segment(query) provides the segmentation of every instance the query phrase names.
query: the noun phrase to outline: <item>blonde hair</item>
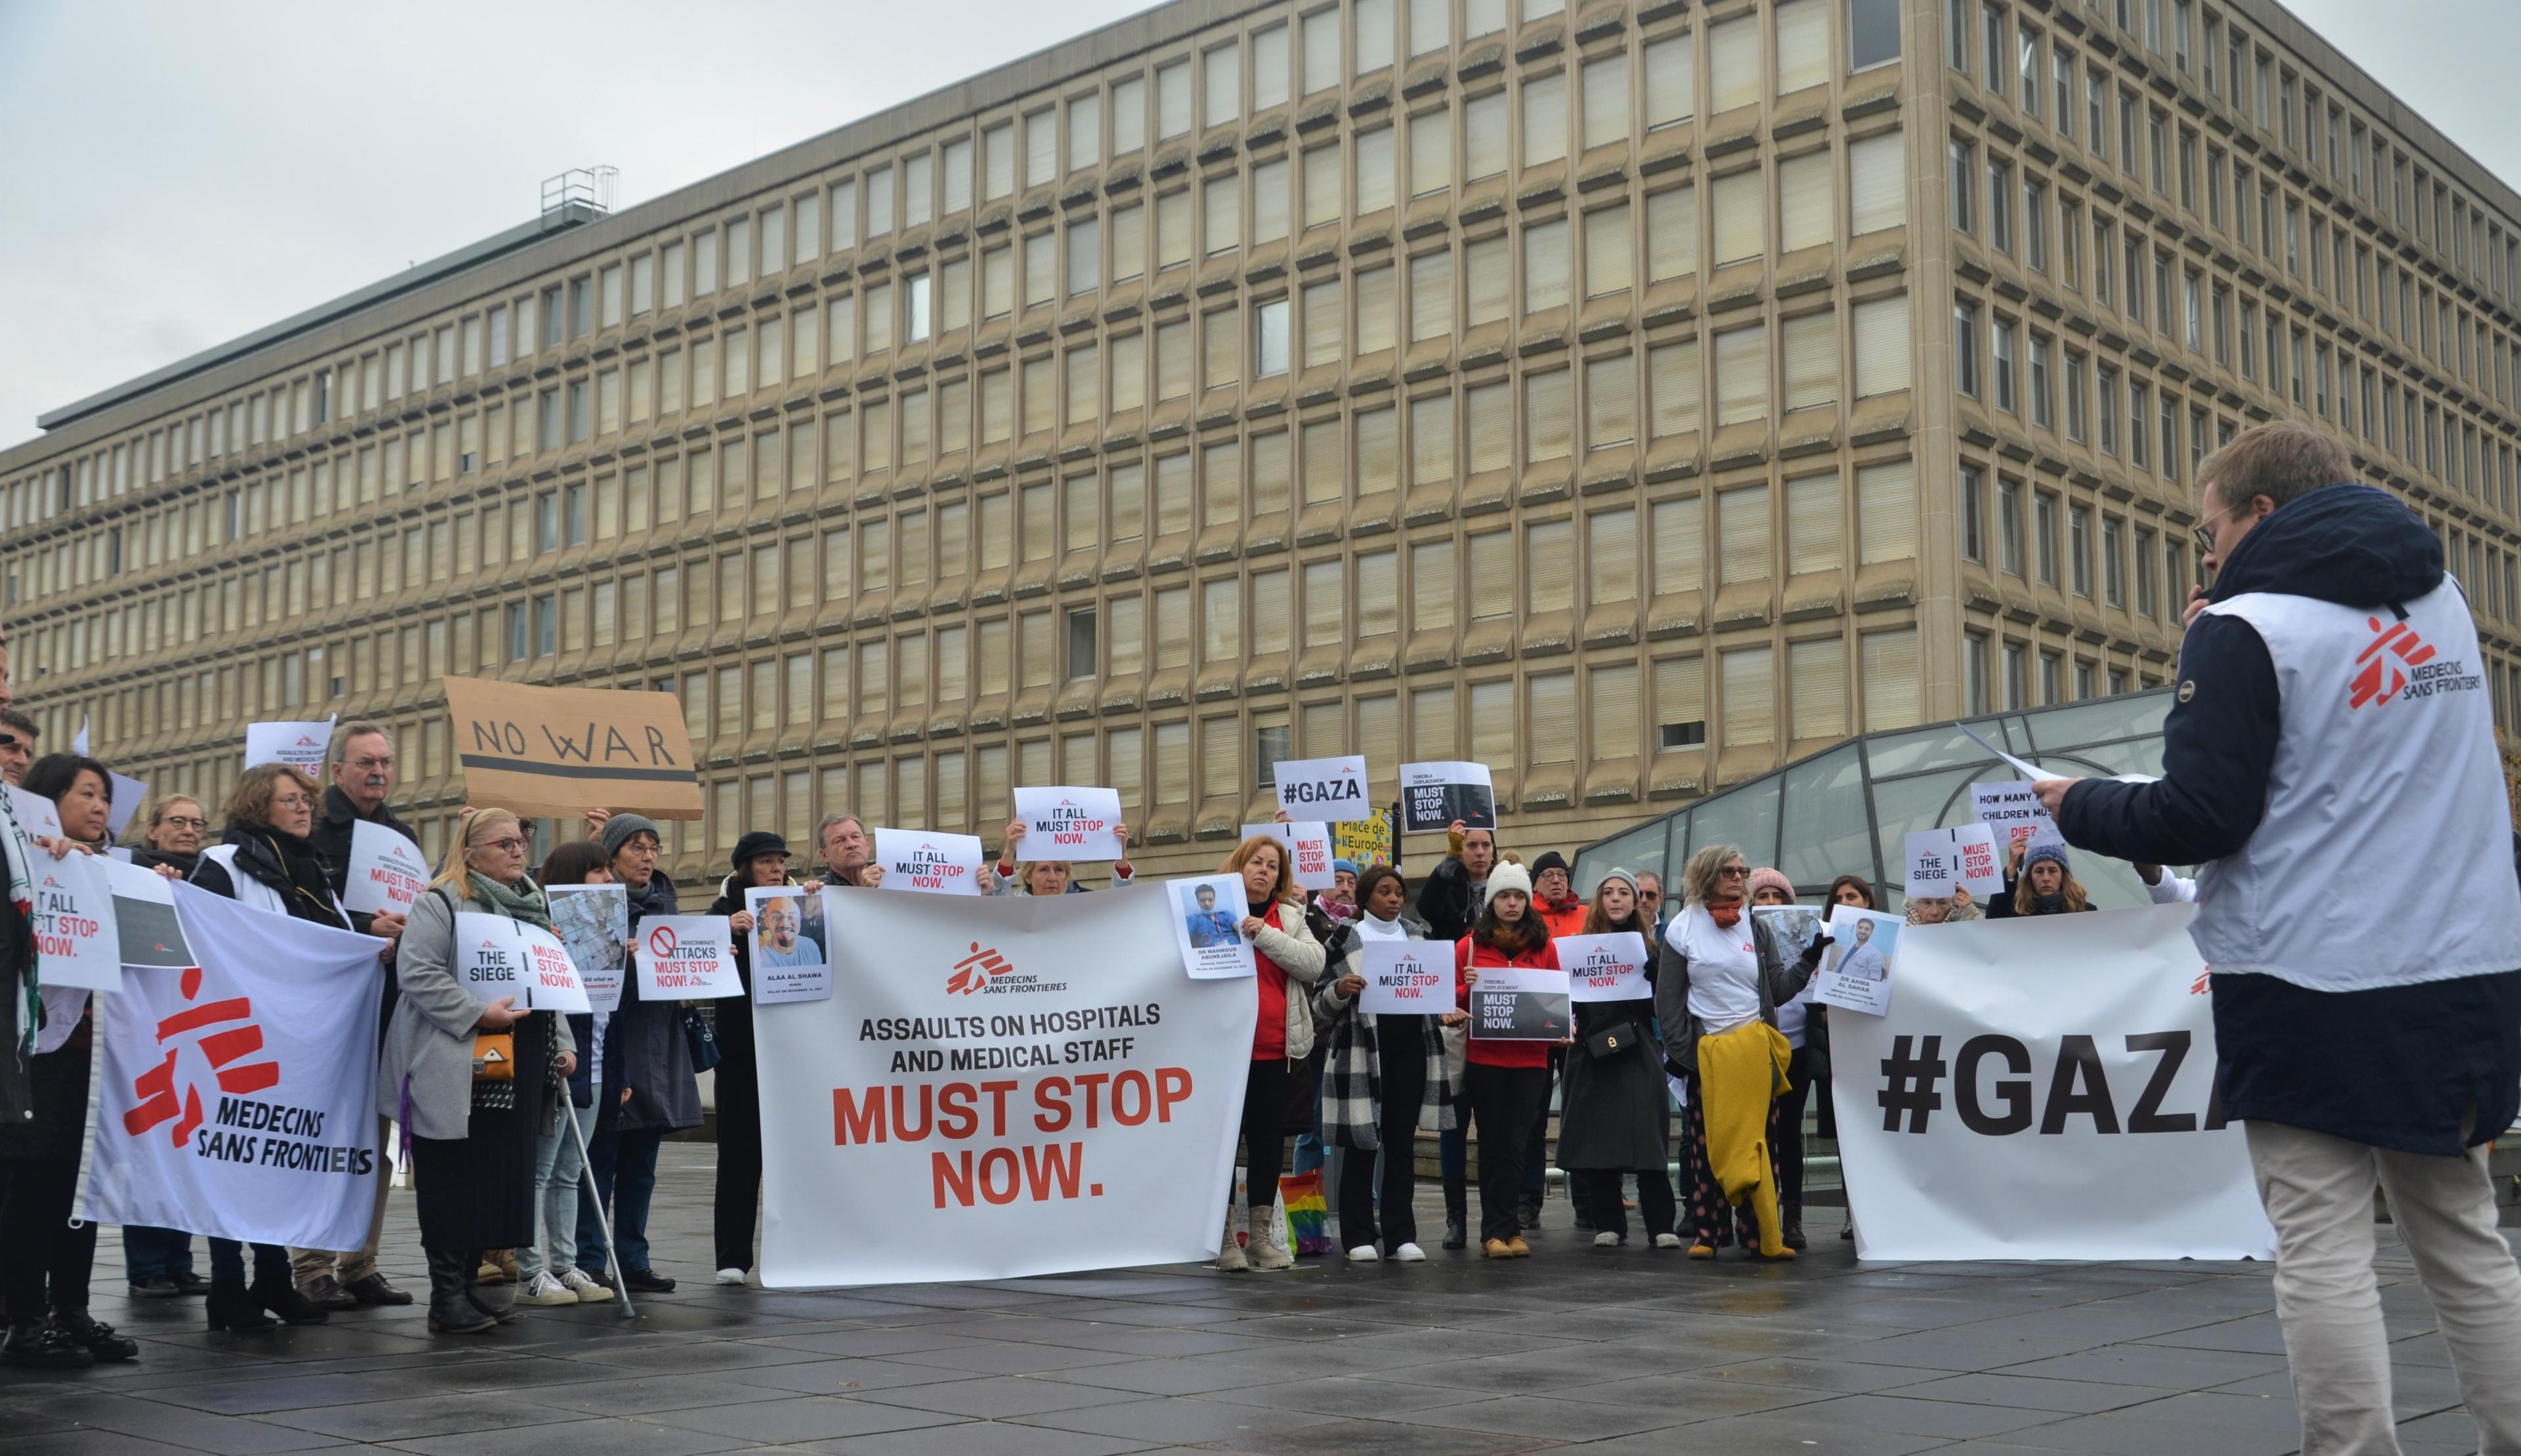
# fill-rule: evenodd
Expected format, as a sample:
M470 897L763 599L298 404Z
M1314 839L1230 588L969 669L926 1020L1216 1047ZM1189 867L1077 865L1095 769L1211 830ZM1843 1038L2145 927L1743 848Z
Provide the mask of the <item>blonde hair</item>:
M458 900L469 899L469 851L484 842L502 825L515 826L522 838L524 825L516 814L502 808L474 808L468 806L463 812L440 868L430 884L430 888L446 887Z
M1720 887L1719 870L1727 861L1744 858L1737 846L1727 843L1706 845L1693 853L1684 868L1682 879L1686 901L1690 904L1706 904L1714 898Z
M1067 875L1069 884L1073 885L1075 881L1073 862L1060 860L1037 860L1021 862L1017 865L1014 879L1017 887L1029 894L1037 893L1031 882L1031 875L1036 868L1057 867Z
M1262 834L1247 838L1229 854L1220 872L1239 876L1252 859L1264 848L1275 854L1277 870L1269 899L1282 902L1296 902L1302 893L1293 883L1291 859L1285 844L1274 836Z
M149 813L144 816L136 815L127 829L126 839L135 847L146 845L148 834L160 826L170 808L177 803L192 802L206 819L207 806L198 796L180 793L167 793L153 796Z

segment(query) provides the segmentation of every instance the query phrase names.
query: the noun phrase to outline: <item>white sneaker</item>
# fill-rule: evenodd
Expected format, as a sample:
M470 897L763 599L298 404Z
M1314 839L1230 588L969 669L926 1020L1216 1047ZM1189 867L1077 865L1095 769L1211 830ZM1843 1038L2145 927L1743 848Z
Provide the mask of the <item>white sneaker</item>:
M1414 1243L1402 1243L1393 1253L1393 1260L1397 1262L1422 1262L1426 1260L1426 1255L1422 1248Z
M1348 1251L1347 1257L1352 1263L1370 1263L1380 1261L1380 1253L1375 1246L1368 1244L1354 1247Z
M743 1286L746 1282L747 1274L744 1269L729 1267L717 1270L714 1277L714 1284L721 1286Z
M1674 1250L1683 1247L1682 1240L1674 1233L1665 1233L1654 1236L1653 1247L1658 1250Z
M579 1298L558 1279L546 1271L533 1275L517 1297L518 1302L540 1306L575 1304Z
M573 1268L558 1275L559 1282L573 1294L578 1302L605 1302L616 1298L614 1292L597 1283L582 1271Z
M1597 1233L1593 1241L1594 1246L1598 1248L1617 1248L1624 1242L1622 1235L1612 1231L1603 1231Z

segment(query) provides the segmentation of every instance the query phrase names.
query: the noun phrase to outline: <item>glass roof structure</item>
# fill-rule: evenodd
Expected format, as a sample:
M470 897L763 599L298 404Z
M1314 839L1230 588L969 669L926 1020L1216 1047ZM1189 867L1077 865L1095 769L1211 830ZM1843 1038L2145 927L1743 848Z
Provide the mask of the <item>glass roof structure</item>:
M1866 734L1580 849L1574 862L1577 887L1585 896L1612 867L1662 874L1673 904L1681 897L1676 873L1696 848L1721 842L1734 843L1753 866L1775 865L1793 881L1802 899L1817 902L1837 876L1854 872L1868 879L1885 908L1901 907L1906 833L1974 822L1971 784L2017 780L2018 774L1961 732L1959 722ZM2161 772L2162 727L2175 690L2166 687L2129 695L1961 720L1982 737L2019 757L2062 773L2102 776ZM2129 864L2070 850L2073 871L2098 908L2123 908L2150 903Z

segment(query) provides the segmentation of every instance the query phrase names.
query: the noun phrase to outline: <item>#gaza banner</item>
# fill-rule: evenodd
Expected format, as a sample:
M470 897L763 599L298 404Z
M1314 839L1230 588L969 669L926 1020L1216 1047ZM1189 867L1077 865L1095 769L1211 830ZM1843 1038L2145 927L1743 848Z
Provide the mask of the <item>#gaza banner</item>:
M1991 828L1981 822L1952 828L1915 831L1905 835L1905 893L1912 897L1949 898L1958 887L1977 896L1994 896L2003 889L2003 873Z
M1280 806L1291 819L1334 823L1370 817L1376 812L1368 799L1368 769L1362 754L1306 760L1282 759L1273 766Z
M1468 999L1472 1019L1469 1034L1476 1039L1560 1042L1569 1037L1572 1019L1570 976L1566 971L1514 967L1482 967Z
M1895 953L1905 928L1902 916L1841 905L1832 907L1827 925L1831 942L1811 981L1811 999L1820 1003L1877 1017L1889 1012Z
M744 991L732 958L729 928L726 917L706 915L650 916L642 922L636 956L639 999L652 1003L740 996Z
M1907 928L1901 949L1899 1004L1886 1016L1831 1019L1835 1110L1860 1258L1893 1260L2270 1258L2275 1240L2257 1194L2241 1125L2226 1123L2217 1093L2217 1055L2205 969L2186 933L2190 904L2089 914Z
M1275 838L1288 851L1293 882L1301 888L1315 890L1334 888L1336 882L1330 825L1320 821L1292 821L1242 825L1241 834L1245 840L1257 836Z
M113 892L105 866L112 863L76 850L58 859L37 849L31 853L32 900L29 919L43 985L98 991L119 991L124 981Z
M875 861L883 868L880 889L974 896L981 895L979 873L985 852L980 839L974 836L878 827L872 831Z
M1599 934L1562 936L1554 940L1562 966L1569 976L1573 1002L1605 1002L1650 999L1653 993L1644 974L1649 952L1642 933L1627 932Z
M1186 976L1196 979L1254 978L1258 974L1252 948L1239 930L1248 906L1239 875L1224 874L1166 882L1179 963Z
M618 1011L625 967L628 925L626 887L617 884L545 887L546 904L555 929L577 970L592 1011L606 1013Z
M1014 817L1024 823L1027 832L1020 844L1024 858L1104 861L1121 859L1126 850L1118 838L1123 813L1117 790L1110 788L1051 787L1013 790Z
M832 993L829 958L825 948L831 922L829 904L839 891L828 886L817 894L793 887L747 887L746 908L755 916L749 948L754 1003L764 1006L828 999Z
M1461 761L1404 763L1400 769L1402 827L1404 833L1444 832L1457 819L1467 828L1496 828L1492 776L1487 764Z
M322 782L322 768L337 717L322 720L258 722L248 724L244 767L249 769L266 763L283 763L296 768Z
M97 999L95 1106L74 1216L91 1222L174 1228L244 1241L317 1249L354 1248L364 1239L373 1208L377 1167L375 1036L384 985L377 967L384 940L244 906L187 885L174 885L171 902L198 966L133 969L120 994Z
M2002 837L2002 848L2007 854L2016 843L2035 847L2043 842L2064 842L2053 821L2036 796L2030 780L1975 784L1971 786L1975 820Z
M407 914L432 878L421 848L410 840L386 826L359 818L352 823L347 877L342 898L344 911L374 915L378 913Z
M1357 970L1365 981L1356 1008L1366 1014L1443 1015L1456 1010L1451 946L1442 941L1375 938L1361 941Z
M848 894L834 904L834 997L815 1003L762 1009L756 1017L764 1154L763 1285L790 1288L1002 1279L1209 1258L1216 1251L1233 1172L1254 1005L1250 982L1186 979L1180 966L1171 897L1140 892L984 899L968 906L917 895Z

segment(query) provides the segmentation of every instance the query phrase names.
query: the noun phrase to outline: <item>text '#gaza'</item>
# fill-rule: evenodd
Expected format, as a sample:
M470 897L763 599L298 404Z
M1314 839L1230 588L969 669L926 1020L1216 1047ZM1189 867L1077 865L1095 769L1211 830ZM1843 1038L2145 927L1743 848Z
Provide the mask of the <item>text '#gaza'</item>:
M883 1084L862 1089L833 1089L833 1135L836 1148L1007 1138L1010 1127L1044 1135L1169 1122L1195 1087L1191 1071L1169 1067L1147 1071L1131 1069L1046 1075L1034 1081L1027 1098L1021 1079ZM931 1155L932 1202L939 1208L1102 1197L1103 1185L1084 1178L1084 1143L1073 1141L933 1151Z

